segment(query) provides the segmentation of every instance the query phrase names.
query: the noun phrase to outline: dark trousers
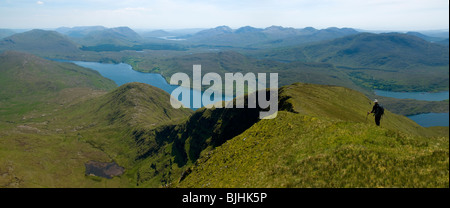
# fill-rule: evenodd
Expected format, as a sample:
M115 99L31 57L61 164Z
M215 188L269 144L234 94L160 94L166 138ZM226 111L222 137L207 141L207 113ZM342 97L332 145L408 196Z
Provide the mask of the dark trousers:
M375 115L375 122L377 126L380 126L381 115Z

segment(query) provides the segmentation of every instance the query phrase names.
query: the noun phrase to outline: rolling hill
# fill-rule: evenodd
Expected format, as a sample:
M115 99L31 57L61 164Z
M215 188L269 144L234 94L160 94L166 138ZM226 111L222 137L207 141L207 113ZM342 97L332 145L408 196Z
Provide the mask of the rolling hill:
M74 37L74 40L81 45L86 46L107 45L128 46L132 46L137 44L141 42L142 40L141 36L134 31L128 27L117 27L115 28L95 28L95 30L85 30L85 34L77 38Z
M175 34L168 32L164 30L154 30L152 31L148 31L140 33L141 37L146 38L157 38L171 36L175 36Z
M105 30L108 29L102 26L81 26L79 27L71 27L73 28L65 27L61 27L56 29L55 31L68 36L72 38L80 38L84 37L90 33L92 32L96 32Z
M35 54L46 55L53 55L57 54L69 56L81 52L78 48L77 44L72 41L67 37L61 34L54 31L49 31L37 29L21 33L18 33L0 40L0 51L12 50L26 52Z
M0 170L2 174L0 178L0 187L46 187L63 186L72 180L64 180L63 174L70 178L71 173L74 169L81 168L84 161L84 156L98 159L102 157L99 151L86 144L76 143L66 140L62 129L50 129L46 127L61 110L76 103L101 95L117 86L114 82L103 77L95 71L67 63L59 63L43 59L30 54L10 51L0 54L0 138Z
M105 183L98 183L99 179L85 174L85 166L89 161L102 162L115 162L128 169L135 165L136 161L157 145L145 135L141 136L137 135L138 131L155 128L162 124L166 124L191 115L191 109L173 109L169 102L170 95L162 90L145 84L131 83L117 88L115 83L103 77L97 72L68 63L62 63L46 60L33 55L16 52L7 52L0 55L0 135L1 139L0 144L0 187L100 187L104 186L117 187L128 187L132 186L127 177L112 179Z
M423 34L419 32L408 32L405 34L415 36L423 39L430 42L438 43L444 40L449 38L441 37L434 37Z
M141 42L142 40L141 36L134 31L128 27L107 28L100 26L94 27L81 27L71 28L64 30L59 28L59 31L63 31L76 42L81 45L86 46L111 45L120 46L132 46L137 44Z
M394 33L390 34L368 34L366 33L333 40L329 42L304 47L303 50L311 60L315 61L332 63L341 66L350 66L372 68L397 68L401 69L410 68L417 66L443 66L448 65L448 47L438 45L426 42L422 39L407 35Z
M258 53L255 57L287 61L320 62L333 64L345 72L360 86L372 89L378 89L398 91L427 91L448 90L448 76L449 50L447 46L428 42L420 38L410 35L394 33L380 34L361 33L319 43L312 44L305 46L282 48Z
M51 111L55 108L62 106L70 102L81 99L84 95L89 96L107 90L113 89L116 85L114 82L101 76L98 72L67 63L61 63L49 61L30 54L11 51L0 54L0 111L2 122L18 122L27 114L39 114L40 111Z
M395 33L377 34L363 33L361 34L353 35L333 40L301 47L288 48L283 51L277 51L265 57L288 61L297 60L333 63L339 66L351 66L363 68L398 68L403 69L413 67L417 65L434 66L445 66L448 62L448 47L430 43L420 38L410 35Z
M55 62L37 57L37 56L25 53L13 51L8 51L0 54L1 92L1 97L7 99L15 97L34 96L38 94L46 95L56 93L64 89L71 88L90 88L100 90L109 90L117 86L114 82L101 76L98 72L68 63Z

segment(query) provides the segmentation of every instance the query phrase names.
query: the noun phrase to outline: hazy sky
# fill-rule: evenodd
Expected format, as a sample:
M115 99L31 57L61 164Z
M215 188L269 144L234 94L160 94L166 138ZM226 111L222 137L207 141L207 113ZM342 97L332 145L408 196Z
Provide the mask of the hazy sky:
M169 29L180 28L206 28L227 25L233 28L244 26L265 27L276 25L299 28L310 26L317 28L326 28L331 26L378 30L416 30L449 29L449 0L207 0L83 0L0 0L0 28L47 28L101 25L108 27L127 26L134 28Z

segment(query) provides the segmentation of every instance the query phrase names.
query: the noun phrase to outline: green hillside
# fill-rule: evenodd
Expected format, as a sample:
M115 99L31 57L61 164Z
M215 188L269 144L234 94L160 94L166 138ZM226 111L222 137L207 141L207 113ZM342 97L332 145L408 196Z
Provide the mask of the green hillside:
M109 90L116 86L113 81L102 77L98 72L69 63L56 62L44 59L30 54L13 51L8 51L0 54L0 73L2 73L2 95L8 94L12 95L17 94L23 96L24 94L45 93L50 91L55 92L65 88L84 87L91 87L97 89Z
M11 50L20 51L42 55L46 56L51 55L67 55L65 56L73 55L80 52L76 43L75 43L65 36L56 32L36 29L22 33L18 33L0 40L0 51L4 51Z
M90 143L109 155L116 161L127 168L131 167L135 161L150 154L153 150L159 148L156 140L149 135L145 135L144 132L152 130L162 125L167 125L179 122L191 115L192 111L189 109L176 109L172 108L169 101L170 95L164 91L155 87L146 84L138 83L130 83L121 86L113 91L104 95L74 105L61 111L61 116L55 116L56 123L50 128L59 128L63 129L80 128L76 136L80 136Z
M107 162L115 162L128 171L155 149L159 149L159 145L152 136L137 133L157 128L163 124L172 124L184 119L192 113L190 109L173 109L169 102L170 95L159 89L142 83L129 83L109 92L104 90L113 90L116 86L112 81L100 76L97 72L71 64L48 61L32 55L15 52L7 52L0 56L1 89L0 122L0 154L0 187L132 187L137 183L125 175L109 179L85 175L85 164L90 161Z
M296 84L280 88L280 107L285 110L279 112L276 119L260 121L244 132L211 151L204 152L199 160L185 172L189 174L179 183L173 185L179 187L445 187L449 187L448 172L448 146L449 142L448 137L436 137L432 131L419 126L405 117L389 113L382 119L382 127L376 127L373 123L373 118L365 122L365 112L371 107L369 99L355 91L339 87L304 84Z
M116 85L113 81L102 77L98 72L68 63L60 63L47 60L32 55L18 52L10 51L0 54L0 112L2 115L2 120L11 119L16 120L18 116L31 111L38 111L42 108L50 109L56 106L76 98L71 95L78 96L85 94L88 95L97 90L108 90L113 89Z
M299 115L287 112L280 112L277 119L261 121L242 134L236 137L215 150L205 154L192 169L190 173L177 187L448 187L448 138L436 138L432 139L407 135L383 128L378 128L368 124L339 121L332 121L315 117Z
M0 57L0 139L0 172L0 187L130 187L136 184L135 180L126 176L106 180L95 176L85 176L85 163L90 161L115 162L129 171L141 160L159 148L160 144L150 135L140 133L150 131L163 124L167 125L176 123L192 114L190 109L173 109L169 102L170 95L162 90L145 84L137 83L126 84L108 93L107 92L117 87L112 81L102 77L97 72L68 63L60 63L39 58L33 55L16 52L5 52Z
M0 173L0 187L53 187L84 186L76 182L78 178L73 176L72 172L78 170L82 173L84 169L83 161L87 159L98 160L107 157L96 149L85 143L76 142L65 135L65 131L73 131L73 130L50 128L55 122L55 116L60 115L61 110L80 102L99 96L116 87L114 82L101 76L97 72L68 63L59 63L39 58L33 55L16 52L5 52L0 55ZM66 126L67 123L56 122ZM84 180L82 174L80 178Z

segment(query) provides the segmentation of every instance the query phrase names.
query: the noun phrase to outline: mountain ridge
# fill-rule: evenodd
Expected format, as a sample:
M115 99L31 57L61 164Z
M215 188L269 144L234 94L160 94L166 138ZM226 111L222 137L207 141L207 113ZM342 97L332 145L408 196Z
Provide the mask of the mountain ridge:
M291 28L289 27L273 26L262 29L263 28L256 28L249 26L245 26L234 30L227 26L219 26L219 27L208 29L186 36L180 36L180 38L184 38L189 42L227 46L241 46L260 48L258 47L267 48L273 48L288 45L301 44L323 40L327 40L351 34L355 34L359 32L350 28L340 28L332 27L318 30L311 27L300 29Z
M382 127L376 127L373 122L365 120L365 109L370 108L369 99L358 92L340 87L297 83L292 85L285 86L280 89L280 106L288 106L278 112L277 118L258 122L241 134L229 140L215 149L205 151L193 166L187 168L178 182L174 182L173 187L231 188L244 187L274 188L279 187L422 187L448 187L446 165L448 161L448 138L438 136L432 139L427 136L432 130L419 127L407 118L388 113L382 120ZM425 167L430 168L431 173L415 174ZM420 147L429 147L437 144L433 150ZM433 180L436 176L440 180ZM399 168L396 164L402 164ZM419 181L420 185L413 181Z

